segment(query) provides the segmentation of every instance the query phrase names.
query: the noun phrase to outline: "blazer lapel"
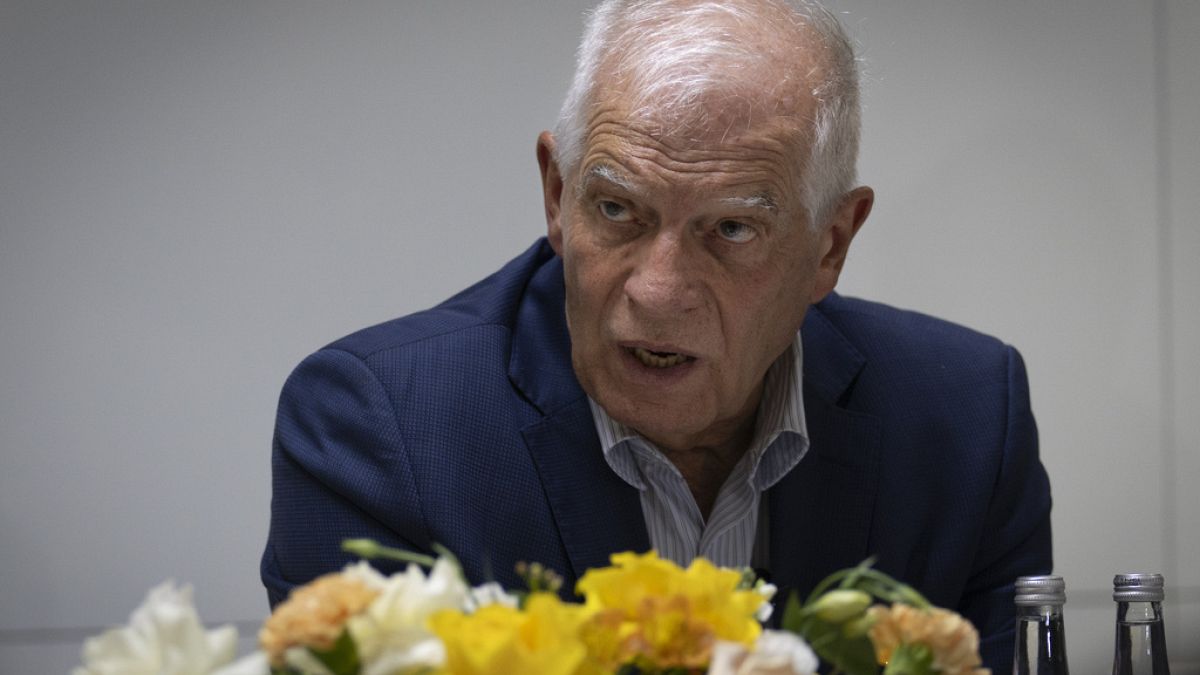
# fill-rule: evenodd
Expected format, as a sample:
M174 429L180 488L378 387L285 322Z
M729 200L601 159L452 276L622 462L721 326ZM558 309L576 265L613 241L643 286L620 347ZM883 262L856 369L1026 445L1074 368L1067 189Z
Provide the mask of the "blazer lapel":
M585 399L524 429L524 436L537 468L571 567L570 573L575 581L588 569L608 565L611 553L629 550L643 552L650 547L638 492L615 474L605 461L593 424L590 410Z
M556 257L541 266L526 289L514 328L509 374L512 384L541 412L541 418L524 428L522 434L540 478L571 569L562 571L569 576L563 588L570 589L586 569L609 565L609 554L626 550L645 551L650 547L638 492L615 474L605 461L586 397L575 378L570 358L570 342L565 319L561 260Z
M791 588L806 595L820 580L837 569L858 564L869 555L869 536L879 474L880 425L877 418L841 408L837 404L865 364L865 359L822 314L819 305L811 308L803 326L805 415L811 447L802 461L769 492L770 572L774 583L781 588L781 600Z
M544 263L527 286L515 321L509 375L514 386L542 415L521 431L539 476L570 568L567 589L589 568L607 565L610 553L627 550L644 551L650 546L638 493L615 474L604 460L586 397L574 375L565 318L561 260L556 257ZM768 493L771 577L779 587L807 592L828 573L859 562L869 555L869 535L879 473L879 420L838 407L838 403L865 364L865 359L835 328L817 305L810 309L803 328L805 410L811 448L805 458Z

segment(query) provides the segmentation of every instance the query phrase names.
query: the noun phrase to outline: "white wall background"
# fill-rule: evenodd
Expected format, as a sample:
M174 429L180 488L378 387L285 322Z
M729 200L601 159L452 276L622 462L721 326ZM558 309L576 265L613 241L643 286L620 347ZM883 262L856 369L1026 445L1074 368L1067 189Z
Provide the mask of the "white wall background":
M385 2L0 0L0 673L64 673L77 662L81 639L125 618L150 586L167 577L191 582L207 622L239 622L248 637L267 612L256 569L267 526L270 434L278 387L303 355L353 329L430 305L492 270L527 246L543 229L533 149L535 134L551 124L567 82L585 0L548 3ZM1190 0L839 2L867 62L863 180L877 189L878 206L852 253L841 290L952 318L1015 343L1027 357L1046 462L1054 484L1057 569L1069 581L1068 644L1076 672L1102 672L1111 660L1111 576L1118 571L1159 570L1167 574L1170 646L1176 674L1200 672L1200 356L1200 121L1200 4Z

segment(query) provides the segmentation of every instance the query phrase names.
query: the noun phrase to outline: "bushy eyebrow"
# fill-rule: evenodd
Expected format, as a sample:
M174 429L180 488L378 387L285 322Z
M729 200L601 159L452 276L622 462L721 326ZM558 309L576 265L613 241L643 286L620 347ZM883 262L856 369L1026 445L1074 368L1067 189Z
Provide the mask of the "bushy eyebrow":
M643 189L636 185L632 178L625 172L607 163L599 163L589 167L583 174L576 188L577 196L581 197L585 194L598 182L604 182L615 186L635 196L643 194ZM720 200L722 204L736 208L761 209L776 215L779 210L778 201L774 194L768 191L764 191L753 195L742 197L727 197Z
M577 195L582 196L598 181L606 182L633 194L640 194L641 190L635 186L634 182L627 174L608 164L594 164L585 171L576 188Z
M778 203L773 194L766 192L747 197L729 197L719 200L724 204L735 207L741 208L764 209L774 214L778 212Z

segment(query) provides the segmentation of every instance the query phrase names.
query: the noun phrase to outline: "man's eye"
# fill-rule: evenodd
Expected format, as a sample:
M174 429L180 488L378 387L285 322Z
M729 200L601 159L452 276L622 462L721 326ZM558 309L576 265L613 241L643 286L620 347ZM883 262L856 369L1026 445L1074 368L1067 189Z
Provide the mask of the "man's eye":
M725 240L735 243L745 243L755 238L756 234L755 230L748 225L737 221L726 220L720 222L717 227L718 234Z
M603 217L614 222L629 222L634 219L626 207L616 202L605 200L599 201L599 209Z

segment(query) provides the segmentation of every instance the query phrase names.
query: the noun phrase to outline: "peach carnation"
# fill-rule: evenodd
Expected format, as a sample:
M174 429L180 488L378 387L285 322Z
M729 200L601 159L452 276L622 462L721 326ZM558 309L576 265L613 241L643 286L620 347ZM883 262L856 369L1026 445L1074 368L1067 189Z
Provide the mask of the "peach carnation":
M938 608L921 609L898 603L888 607L876 605L868 610L873 623L868 634L875 648L877 661L882 665L888 662L897 648L904 644L921 644L929 649L933 657L933 666L938 672L950 675L990 675L990 670L979 668L981 661L978 652L979 635L971 623L956 613Z
M341 634L348 620L366 609L379 594L378 590L369 587L358 579L339 573L331 573L318 578L306 585L295 589L287 600L278 606L265 623L259 634L259 642L274 667L282 667L285 662L285 653L290 647L305 646L321 649L330 649Z

